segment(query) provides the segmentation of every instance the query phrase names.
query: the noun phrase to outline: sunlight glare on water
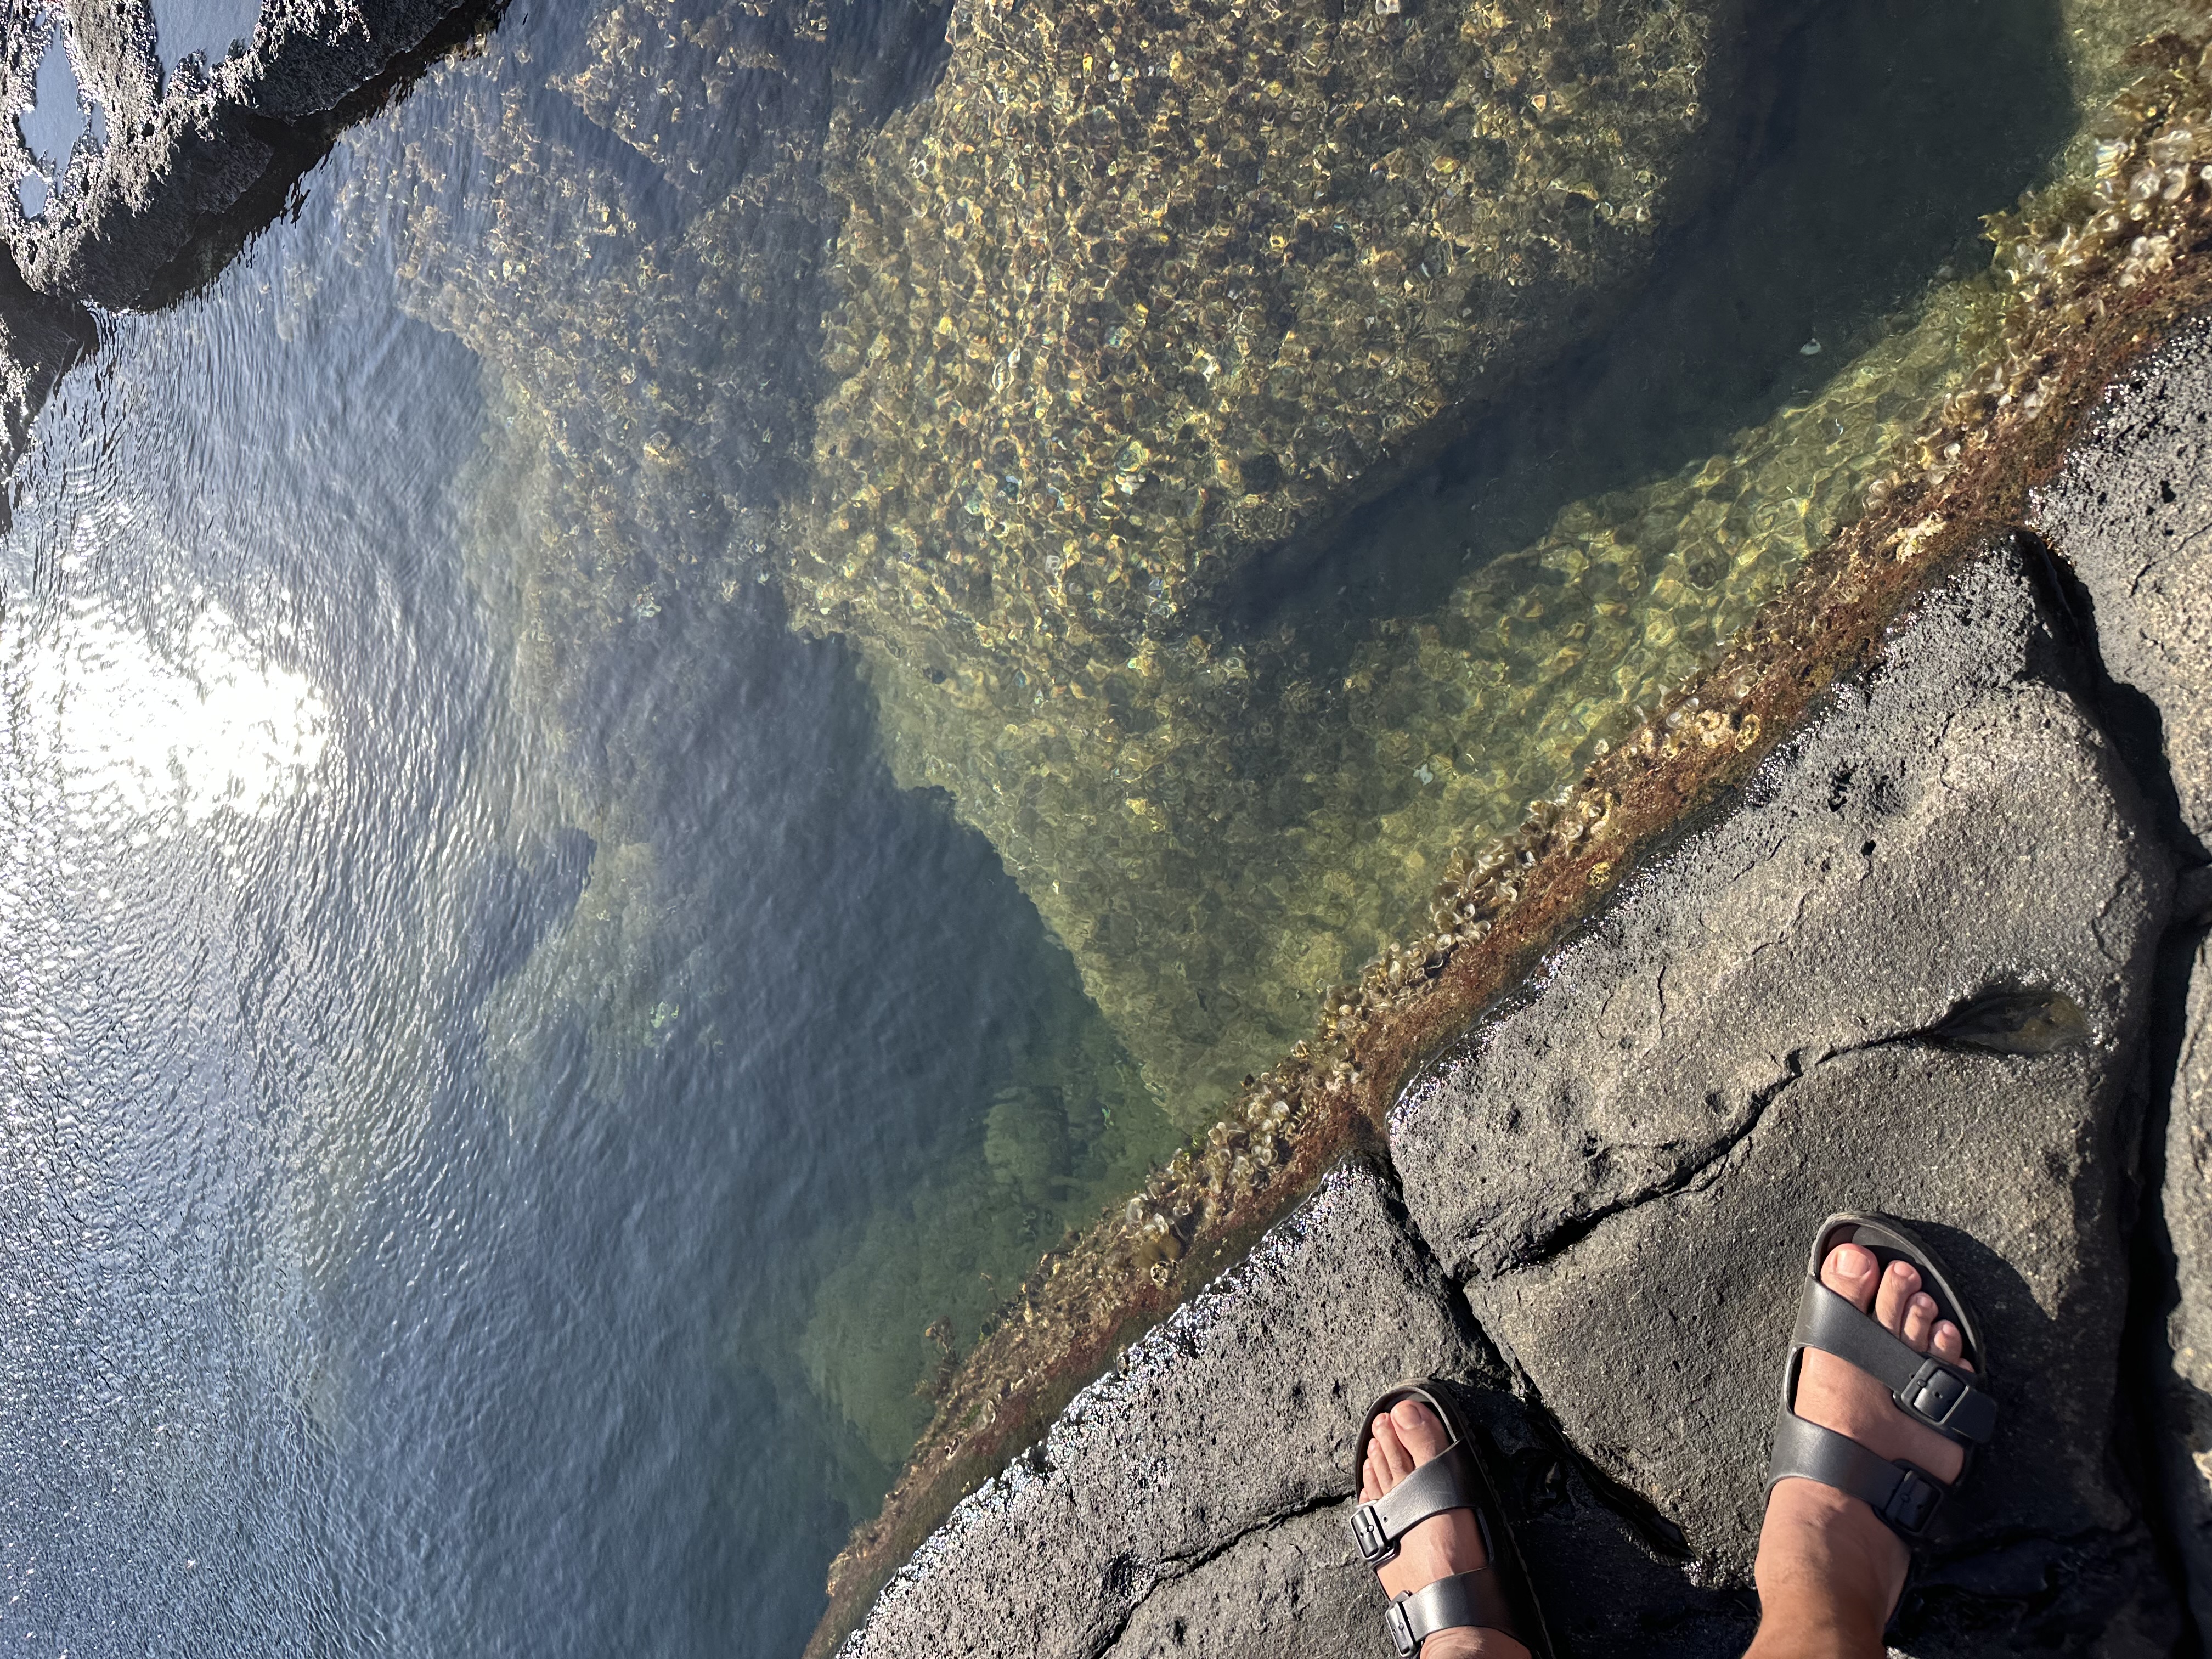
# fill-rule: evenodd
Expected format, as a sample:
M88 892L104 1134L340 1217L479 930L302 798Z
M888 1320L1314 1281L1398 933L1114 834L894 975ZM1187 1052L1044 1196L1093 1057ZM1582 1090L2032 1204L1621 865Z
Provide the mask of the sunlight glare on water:
M53 777L76 812L119 809L143 836L163 819L199 823L220 811L263 816L309 789L328 738L329 713L321 694L307 676L271 661L217 603L201 603L173 658L96 599L75 600L46 637L6 641L9 699L18 715L0 743L0 767ZM165 606L170 614L192 614L191 602L179 595Z

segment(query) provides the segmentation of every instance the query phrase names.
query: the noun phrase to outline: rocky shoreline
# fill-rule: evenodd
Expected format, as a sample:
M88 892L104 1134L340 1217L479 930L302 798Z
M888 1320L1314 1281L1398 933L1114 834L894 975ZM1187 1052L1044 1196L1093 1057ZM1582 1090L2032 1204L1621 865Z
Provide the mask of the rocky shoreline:
M217 64L194 55L164 76L149 0L65 0L49 15L10 23L0 42L0 98L11 111L27 107L53 30L62 31L85 129L48 178L14 119L0 124L0 464L11 464L54 382L96 345L99 312L160 307L204 285L283 207L295 182L326 153L339 133L400 92L429 63L464 42L498 15L501 0L358 0L335 24L329 8L309 0L264 0L250 38ZM16 182L40 179L44 198L37 214L27 211Z
M2207 99L2201 47L2166 36L2136 60L2151 70L2120 99L2092 187L2058 186L1997 223L1998 265L2013 293L1996 350L1868 492L1869 504L1696 681L1680 687L1557 800L1542 804L1516 837L1455 860L1431 905L1431 929L1372 963L1358 985L1332 995L1315 1036L1244 1089L1215 1131L1161 1170L1137 1200L1039 1267L956 1376L898 1487L831 1570L831 1603L812 1650L827 1652L960 1494L1017 1454L1115 1353L1236 1256L1349 1148L1376 1146L1407 1083L1501 1000L1520 994L1545 952L1693 824L1741 797L1760 765L1824 706L1832 687L1872 672L1891 627L1931 586L2029 520L2033 488L2056 476L2082 421L2115 376L2212 297L2201 251L2212 242L2191 160Z
M813 1653L1340 1653L1373 1638L1374 1590L1342 1541L1346 1453L1364 1400L1405 1374L1454 1376L1507 1461L1534 1571L1577 1650L1738 1651L1748 1626L1747 1568L1777 1335L1810 1220L1845 1202L1899 1209L1938 1230L1990 1310L2013 1415L1976 1504L1906 1608L1909 1653L2167 1652L2212 1616L2212 1060L2205 835L2212 826L2211 330L2212 109L2201 41L2156 41L2087 185L2033 199L1997 235L2011 296L1993 356L1794 584L1516 836L1443 865L1427 925L1330 997L1320 1027L1092 1233L1048 1255L953 1376L907 1476L838 1564ZM272 2L246 51L162 83L147 8L65 7L76 71L113 138L73 152L41 216L0 203L0 422L17 448L52 381L94 346L99 309L161 304L209 279L343 129L495 13L477 0L390 0L334 33L319 10ZM1116 628L1091 684L1088 634L1007 680L1015 656L938 660L927 600L968 628L966 588L932 578L903 597L817 542L796 562L795 597L886 611L885 700L950 709L971 668L976 702L931 741L963 754L969 714L994 741L1052 697L1213 696L1230 730L1254 696L1241 657L1159 666L1187 570L1111 576ZM1100 448L1079 481L1115 523L1156 530L1217 486L1257 541L1272 533L1279 410L1255 391L1221 451L1142 471ZM1010 475L952 525L981 561L1008 524L1037 558L1013 635L1066 599L1066 501ZM1103 309L1048 344L1197 404L1206 390L1103 331L1143 332ZM1370 177L1452 204L1474 153L1399 155L1389 128ZM829 330L939 351L997 398L1014 369L860 312ZM1420 360L1399 428L1352 445L1358 464L1433 421L1460 369ZM644 152L645 130L614 70L569 94ZM816 457L835 501L866 488L867 455ZM45 37L24 34L0 72L20 104ZM1115 832L1142 848L1167 820L1146 796ZM958 223L924 252L959 288ZM1133 110L1192 78L1145 67ZM933 112L916 106L910 161L937 155ZM995 842L1039 836L1014 795ZM656 427L641 453L674 468L682 446ZM1035 715L1053 757L1067 715ZM1550 131L1555 91L1522 89ZM1210 1026L1176 1039L1208 1055Z
M1897 1645L1909 1654L2170 1653L2208 1591L2203 1366L2206 1239L2203 802L2212 782L2203 588L2212 578L2212 325L2191 321L2113 383L2016 533L1964 557L1887 632L1868 670L1838 682L1734 795L1636 873L1395 1103L1383 1148L1343 1164L1242 1264L1135 1344L1010 1469L960 1505L878 1599L845 1653L1337 1653L1357 1650L1380 1602L1340 1529L1360 1406L1404 1375L1461 1378L1507 1463L1530 1565L1572 1651L1740 1652L1774 1376L1808 1227L1830 1207L1881 1205L1934 1228L1984 1308L2008 1415L1975 1496L1906 1603Z

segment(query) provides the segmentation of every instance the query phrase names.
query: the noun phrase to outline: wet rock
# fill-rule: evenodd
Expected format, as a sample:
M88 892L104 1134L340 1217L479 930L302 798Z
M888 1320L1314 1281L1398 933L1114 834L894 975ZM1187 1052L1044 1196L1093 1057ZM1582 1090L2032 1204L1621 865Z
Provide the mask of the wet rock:
M100 115L58 165L43 213L29 217L11 188L0 201L0 233L27 283L41 293L118 308L153 303L206 279L243 237L280 207L284 190L325 152L351 107L368 107L364 92L422 49L442 25L489 11L483 0L368 0L337 13L313 0L266 0L246 46L215 65L191 58L165 81L155 53L155 18L146 1L71 0L60 9L83 104ZM11 122L0 125L0 161L12 179L40 172ZM7 91L16 106L28 100L23 66L10 62Z
M2130 777L2066 686L2066 662L2019 554L1991 556L1929 597L1890 641L1883 665L1760 772L1743 802L1637 879L1608 911L1545 962L1527 1000L1484 1024L1394 1115L1392 1141L1411 1212L1500 1349L1524 1370L1571 1443L1679 1528L1720 1583L1747 1582L1776 1382L1811 1229L1832 1209L1886 1208L1927 1225L1979 1304L2000 1378L2021 1378L1954 1547L1971 1552L2004 1537L2089 1540L2128 1559L2071 1617L2172 1622L2139 1527L2108 1469L2126 1278L2118 1212L2139 1119L2129 1097L2170 884L2166 858Z
M27 289L5 259L0 257L0 459L14 455L27 441L31 423L58 376L95 348L97 331L89 314L76 305L54 301ZM0 525L6 521L7 507L0 502Z
M1395 1215L1382 1181L1362 1165L1345 1165L1237 1267L1129 1350L1124 1365L1079 1395L1032 1454L965 1501L891 1583L843 1651L851 1656L1096 1654L1127 1629L1141 1644L1219 1597L1246 1607L1242 1629L1320 1643L1277 1651L1338 1654L1363 1574L1346 1588L1348 1555L1332 1553L1328 1527L1350 1490L1348 1462L1364 1406L1379 1391L1410 1376L1443 1375L1498 1384L1494 1362L1466 1339L1443 1285ZM1151 1600L1165 1593L1158 1618L1132 1623ZM1201 1650L1219 1651L1206 1625ZM1238 1546L1281 1522L1266 1541Z
M2113 679L2148 702L2186 830L2202 841L2212 834L2212 325L2201 320L2184 329L2107 394L2104 404L2075 445L2058 480L2039 495L2034 526L2076 575L2090 603L2097 649Z

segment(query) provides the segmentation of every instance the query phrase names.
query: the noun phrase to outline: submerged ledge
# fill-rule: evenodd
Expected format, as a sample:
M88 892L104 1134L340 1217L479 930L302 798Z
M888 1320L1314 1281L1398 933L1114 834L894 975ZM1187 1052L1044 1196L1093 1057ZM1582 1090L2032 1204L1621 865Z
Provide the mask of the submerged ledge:
M2083 417L2106 386L2182 320L2212 305L2212 79L2203 42L2166 34L2138 50L2146 74L2120 100L2092 181L2054 185L1992 223L1998 270L2013 288L2000 355L1966 384L1872 493L1866 513L1833 538L1697 680L1672 696L1558 801L1543 805L1513 838L1454 860L1425 927L1370 965L1358 985L1331 994L1315 1034L1243 1091L1212 1132L1177 1155L1127 1205L1043 1260L948 1382L929 1428L876 1520L860 1528L830 1570L829 1607L807 1652L825 1655L860 1621L879 1588L963 1497L1008 1463L1115 1354L1187 1300L1317 1187L1347 1152L1378 1144L1385 1116L1415 1074L1522 981L1540 956L1703 817L1723 807L1753 769L1816 713L1828 688L1874 665L1887 633L1919 596L2027 517L2030 491L2053 477Z

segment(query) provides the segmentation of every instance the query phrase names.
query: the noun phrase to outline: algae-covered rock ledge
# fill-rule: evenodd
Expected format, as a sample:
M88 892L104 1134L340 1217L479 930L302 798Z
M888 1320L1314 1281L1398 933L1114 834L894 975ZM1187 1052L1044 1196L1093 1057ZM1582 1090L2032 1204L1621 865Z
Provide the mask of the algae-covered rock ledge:
M1522 1547L1569 1650L1716 1656L1741 1651L1773 1370L1811 1223L1832 1207L1887 1206L1934 1230L1979 1297L2008 1382L2006 1424L1976 1496L1908 1598L1893 1641L1912 1656L2178 1651L2203 1568L2175 1576L2172 1540L2203 1526L2204 1481L2166 1400L2164 1334L2129 1314L2175 1294L2162 1236L2197 1240L2208 1204L2190 1152L2158 1179L2160 1145L2194 1146L2195 1066L2185 1068L2169 1137L2159 1023L2182 1018L2197 914L2174 908L2175 874L2205 858L2172 803L2202 767L2190 744L2162 755L2107 665L2181 645L2149 610L2082 602L2116 582L2181 594L2205 580L2186 526L2212 512L2200 422L2212 419L2212 328L2194 325L2133 371L2036 515L2045 538L2010 538L1949 568L1720 808L1645 864L1395 1104L1382 1164L1345 1164L1243 1265L1128 1351L1025 1460L965 1503L879 1598L845 1653L1310 1654L1353 1651L1376 1601L1339 1522L1360 1401L1406 1373L1458 1376L1512 1468ZM2202 659L2142 696L2178 723L2212 674ZM2188 1244L2178 1319L2196 1317L2201 1246ZM2171 1446L2164 1473L2134 1447ZM2080 580L2053 560L2078 549Z
M2170 879L2205 856L2171 807L2176 786L2137 700L2114 688L2084 592L2037 535L2034 489L2061 476L2115 380L2204 349L2190 321L2212 300L2194 151L2205 105L2199 46L2168 39L2108 130L2093 183L2033 198L1996 230L2014 298L1992 362L1935 416L1850 524L1699 678L1503 848L1455 864L1425 935L1381 959L1285 1064L1250 1084L1225 1124L1068 1257L1049 1259L981 1346L884 1516L841 1562L817 1649L833 1644L945 1501L1042 1428L1054 1404L1318 1180L1338 1147L1375 1145L1378 1124L1423 1249L1515 1380L1506 1401L1640 1546L1691 1558L1656 1595L1656 1626L1592 1627L1595 1650L1671 1631L1687 1653L1741 1649L1747 1522L1739 1479L1764 1420L1688 1431L1668 1401L1632 1422L1587 1348L1612 1262L1673 1251L1732 1308L1698 1349L1757 1346L1758 1310L1796 1271L1796 1216L1817 1182L1852 1184L1954 1229L2057 1385L2049 1434L2132 1447L2163 1410L2142 1385L2149 1338L2118 1311L2158 1297L2161 1224L2138 1206L2157 1177L2165 1085L2142 1081L2179 1007ZM2182 1626L2165 1492L2131 1452L2116 1480L2095 1452L1954 1558L1955 1576L1926 1592L1917 1651L2027 1651L2044 1631L2115 1632L2115 1651L2166 1651ZM1664 981L1685 1059L1675 1095L1625 1066L1662 1036L1625 981L1615 1014L1572 1011L1579 984L1624 971L1623 952ZM1251 1594L1278 1610L1301 1604L1281 1575L1329 1573L1309 1519L1213 1545L1259 1576ZM1609 1019L1613 1059L1548 1084L1507 1064L1514 1019L1581 1033ZM1289 1613L1259 1634L1243 1589L1196 1578L1164 1595L1216 1611L1253 1650L1304 1650ZM1911 1168L1833 1137L1836 1122L1897 1103L1896 1133L1923 1154ZM911 1650L896 1587L853 1639L854 1652ZM960 1553L958 1521L915 1560L924 1579ZM2051 1346L2052 1322L2081 1316L2083 1351ZM1461 1053L1401 1103L1399 1091L1424 1063ZM1246 1167L1252 1137L1275 1136L1272 1170ZM1695 1327L1652 1308L1651 1340ZM2099 521L2124 540L2140 527L2118 507ZM1928 1161L1966 1173L1928 1185ZM2023 920L2014 939L1981 907ZM1743 977L1754 945L1775 959Z

